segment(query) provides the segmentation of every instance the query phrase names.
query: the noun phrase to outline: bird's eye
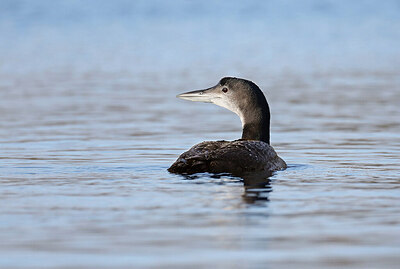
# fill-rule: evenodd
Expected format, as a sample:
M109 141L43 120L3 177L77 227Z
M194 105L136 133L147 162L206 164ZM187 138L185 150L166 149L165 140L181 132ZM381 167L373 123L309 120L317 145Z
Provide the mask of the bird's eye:
M221 90L225 93L228 92L228 88L225 87Z

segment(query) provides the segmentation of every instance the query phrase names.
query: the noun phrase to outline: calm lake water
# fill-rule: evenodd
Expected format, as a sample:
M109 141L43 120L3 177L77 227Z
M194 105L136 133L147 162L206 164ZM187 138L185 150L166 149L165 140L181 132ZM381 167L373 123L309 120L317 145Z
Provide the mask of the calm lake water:
M398 268L400 260L400 6L397 1L361 1L339 3L327 1L287 1L213 2L115 1L0 1L0 268L13 268L261 268L293 267L300 268ZM166 170L184 150L203 140L236 139L242 134L240 121L235 114L214 105L189 102L174 98L177 93L212 86L226 74L254 80L264 92L271 107L271 143L289 166L288 170L278 172L269 178L244 179L222 175L199 174L189 177L170 174Z

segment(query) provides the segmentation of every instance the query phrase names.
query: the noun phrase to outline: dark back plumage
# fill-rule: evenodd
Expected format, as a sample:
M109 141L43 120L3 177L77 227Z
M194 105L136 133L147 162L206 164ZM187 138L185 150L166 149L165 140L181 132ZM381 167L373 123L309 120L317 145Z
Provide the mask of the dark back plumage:
M186 152L180 155L176 161L168 170L169 172L183 174L190 174L203 172L220 173L227 172L236 175L241 175L248 172L264 172L281 170L286 168L286 164L276 153L270 145L262 141L246 140L237 140L233 141L205 141L194 146Z

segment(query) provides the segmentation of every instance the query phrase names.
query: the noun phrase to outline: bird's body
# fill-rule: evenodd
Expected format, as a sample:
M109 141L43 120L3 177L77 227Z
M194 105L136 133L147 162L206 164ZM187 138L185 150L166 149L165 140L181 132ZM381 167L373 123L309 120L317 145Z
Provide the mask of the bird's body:
M263 141L249 140L236 140L234 141L207 141L197 144L187 151L181 154L174 164L168 169L170 172L182 174L190 174L203 172L218 173L222 173L226 172L237 175L240 175L247 172L268 172L280 170L286 167L286 163L278 156L272 147Z
M286 164L277 154L270 144L270 135L269 131L270 115L268 104L261 90L252 82L247 80L227 77L222 79L216 86L205 90L194 91L178 95L179 98L195 101L206 102L210 102L226 108L237 114L241 119L243 128L242 139L231 141L208 141L197 144L187 151L180 155L176 161L168 170L169 172L183 174L190 174L203 172L218 173L230 173L235 175L239 175L250 172L270 172L285 169Z

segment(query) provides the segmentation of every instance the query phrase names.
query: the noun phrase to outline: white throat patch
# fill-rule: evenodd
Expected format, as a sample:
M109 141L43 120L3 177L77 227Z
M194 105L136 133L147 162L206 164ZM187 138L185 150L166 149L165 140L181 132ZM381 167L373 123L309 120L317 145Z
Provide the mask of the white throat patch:
M233 112L238 115L241 121L242 125L243 128L244 126L244 120L243 116L241 112L238 108L238 107L234 105L226 100L222 98L216 98L212 100L212 104L213 103L219 106L227 109Z

